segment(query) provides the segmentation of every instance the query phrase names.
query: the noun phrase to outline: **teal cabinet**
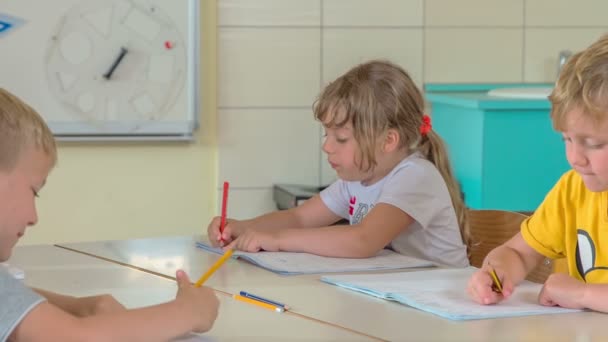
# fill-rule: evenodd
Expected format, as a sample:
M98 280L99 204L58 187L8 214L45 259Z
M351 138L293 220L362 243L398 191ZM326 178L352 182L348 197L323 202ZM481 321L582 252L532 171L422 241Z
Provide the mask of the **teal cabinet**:
M564 145L560 134L553 130L549 115L550 104L547 99L525 99L494 97L487 95L487 91L496 87L513 87L513 85L448 85L430 84L425 86L426 99L430 103L434 130L440 134L446 142L456 177L461 185L467 206L476 209L498 209L518 211L534 211L558 179L569 168L564 151Z

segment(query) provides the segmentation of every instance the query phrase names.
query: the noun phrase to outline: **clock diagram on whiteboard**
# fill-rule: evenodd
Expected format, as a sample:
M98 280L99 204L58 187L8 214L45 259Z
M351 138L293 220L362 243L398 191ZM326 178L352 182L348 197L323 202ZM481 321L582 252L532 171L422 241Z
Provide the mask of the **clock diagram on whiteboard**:
M48 83L51 93L70 113L100 126L113 121L134 122L133 131L148 121L160 120L170 109L183 89L187 68L187 52L182 36L168 15L150 2L127 0L88 0L71 7L59 20L55 29L51 34L46 51L45 62Z

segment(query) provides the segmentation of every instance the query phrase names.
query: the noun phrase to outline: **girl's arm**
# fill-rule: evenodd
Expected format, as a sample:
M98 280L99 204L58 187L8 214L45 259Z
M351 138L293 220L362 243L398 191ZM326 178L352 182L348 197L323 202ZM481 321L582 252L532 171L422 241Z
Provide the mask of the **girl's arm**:
M284 251L305 252L325 256L335 257L364 258L374 256L402 232L406 230L414 221L410 216L397 207L383 203L379 203L369 212L359 224L347 226L328 226L320 228L296 229L289 229L278 233L278 241L279 249Z
M220 217L215 217L208 227L208 236L210 241L213 246L225 246L244 234L256 231L263 233L275 233L290 228L307 228L328 226L340 220L341 217L332 212L323 202L318 194L298 206L287 210L271 212L249 220L228 220L223 233L220 233Z
M310 228L327 226L339 221L341 217L333 213L323 202L319 194L317 194L296 207L285 210L277 211L259 216L253 219L240 221L241 224L248 229L252 229L262 231L276 231L288 228Z

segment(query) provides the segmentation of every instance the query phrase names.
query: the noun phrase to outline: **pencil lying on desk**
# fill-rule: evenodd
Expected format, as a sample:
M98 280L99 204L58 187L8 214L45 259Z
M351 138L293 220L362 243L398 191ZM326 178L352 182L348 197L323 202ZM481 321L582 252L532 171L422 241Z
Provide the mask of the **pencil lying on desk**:
M247 297L258 301L267 303L284 309L284 310L288 310L289 308L288 306L282 303L271 300L245 291L240 291L240 295L244 297Z
M248 297L242 296L238 294L234 294L233 297L236 300L242 301L248 303L264 308L278 312L284 312L284 308L280 307L264 302L256 300L253 299Z
M233 249L229 249L223 254L221 258L218 259L202 277L195 283L195 287L199 287L203 285L203 284L216 270L220 268L225 261L230 258L233 253Z

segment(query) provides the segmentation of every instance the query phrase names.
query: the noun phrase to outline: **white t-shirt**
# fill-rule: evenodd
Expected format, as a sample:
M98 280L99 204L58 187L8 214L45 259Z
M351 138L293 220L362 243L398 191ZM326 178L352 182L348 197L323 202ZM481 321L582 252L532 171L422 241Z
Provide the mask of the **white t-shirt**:
M44 300L44 298L26 286L7 271L4 267L0 267L0 341L5 341L14 329L33 308Z
M465 246L462 241L458 222L445 181L434 165L418 153L414 153L403 160L386 177L371 185L365 186L358 182L338 180L322 191L320 197L328 208L336 214L349 220L351 225L359 223L378 202L392 205L402 210L414 219L413 223L390 243L389 247L402 254L436 262L442 265L464 267L469 265Z

